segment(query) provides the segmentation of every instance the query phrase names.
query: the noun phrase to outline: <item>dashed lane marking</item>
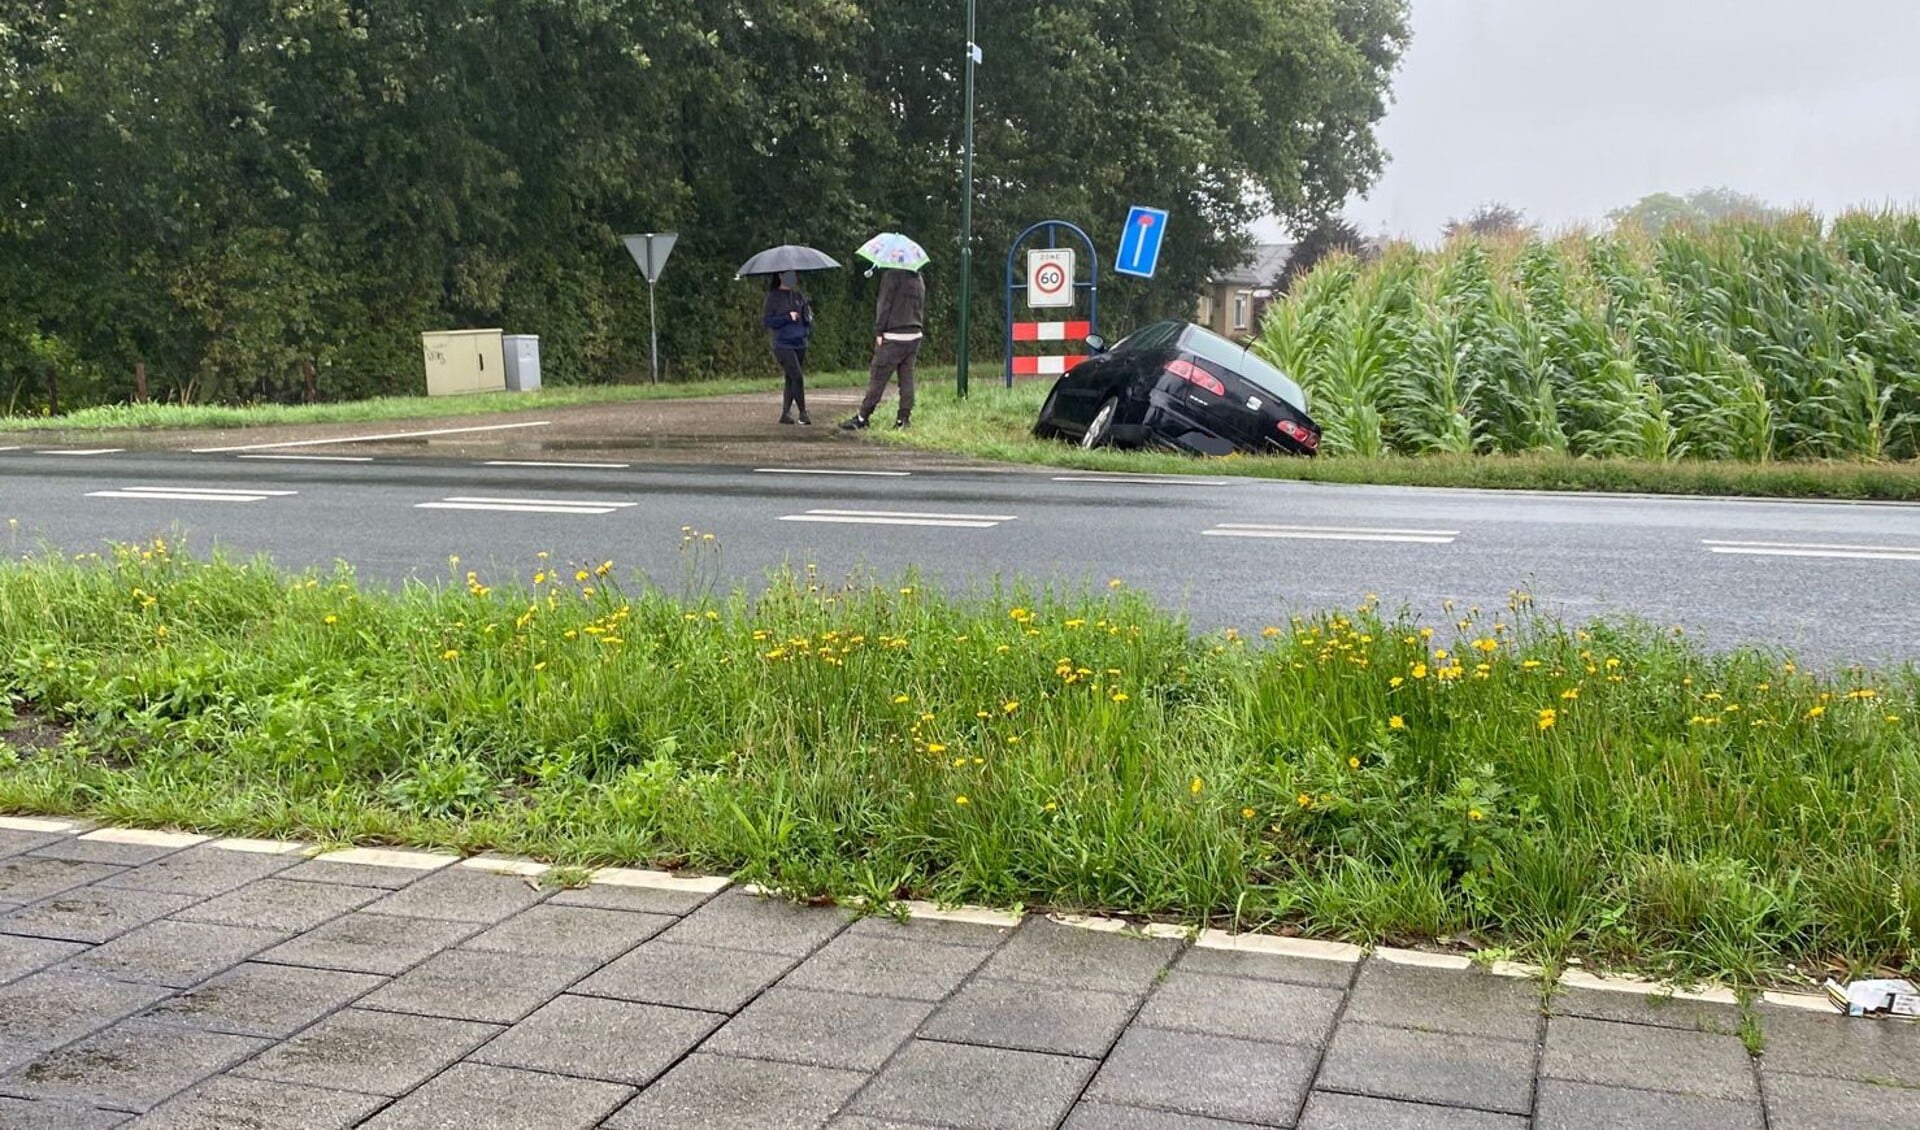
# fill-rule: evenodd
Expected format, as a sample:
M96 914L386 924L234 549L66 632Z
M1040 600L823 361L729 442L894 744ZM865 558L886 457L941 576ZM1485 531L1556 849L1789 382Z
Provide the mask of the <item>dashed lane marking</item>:
M550 421L514 423L340 437L306 440L193 449L194 454L211 454L275 450L319 446L325 446L449 435L478 433L550 426Z
M818 468L770 468L755 468L755 473L768 474L830 476L878 477L909 477L913 473L908 471L888 470L822 469Z
M780 516L779 521L836 524L911 526L974 529L991 529L1003 523L1017 520L1016 516L936 513L893 512L817 509L800 514Z
M135 486L121 489L88 492L86 497L95 498L139 500L232 503L248 503L297 495L296 491L257 489L226 489L166 486L162 487Z
M618 462L527 461L509 460L491 460L483 462L483 466L496 467L546 468L573 469L626 469L630 467L630 463Z
M243 460L335 462L356 463L366 463L373 462L373 456L350 456L299 454L257 454L241 454L236 457Z
M1702 544L1715 554L1809 558L1908 561L1920 561L1920 546L1873 545L1703 540Z
M496 498L456 496L436 501L416 504L417 509L579 515L608 515L636 505L637 503L587 500L567 500L532 498Z
M1458 530L1385 529L1350 527L1328 527L1226 523L1204 531L1202 536L1295 540L1323 540L1447 545L1456 541Z
M101 448L99 449L42 449L35 453L39 454L78 457L95 456L123 453L126 449L112 448Z
M1097 483L1102 484L1213 487L1234 486L1234 480L1208 479L1199 479L1179 477L1122 476L1064 475L1052 477L1052 481L1067 483Z

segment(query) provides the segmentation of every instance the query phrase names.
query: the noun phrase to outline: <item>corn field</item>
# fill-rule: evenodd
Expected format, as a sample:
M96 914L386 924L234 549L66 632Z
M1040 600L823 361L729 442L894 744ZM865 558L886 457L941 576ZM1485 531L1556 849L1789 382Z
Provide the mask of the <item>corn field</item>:
M1308 388L1327 454L1358 456L1538 452L1646 460L1909 460L1920 456L1920 214L1855 213L1827 223L1807 213L1769 222L1737 221L1650 238L1626 233L1488 242L1462 238L1435 252L1395 246L1371 263L1343 256L1327 259L1268 310L1257 347Z

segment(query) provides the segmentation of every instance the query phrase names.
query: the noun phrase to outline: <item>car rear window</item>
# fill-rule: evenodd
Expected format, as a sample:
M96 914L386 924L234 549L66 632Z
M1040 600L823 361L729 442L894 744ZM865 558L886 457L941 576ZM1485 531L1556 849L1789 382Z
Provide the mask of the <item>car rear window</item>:
M1251 383L1282 399L1303 413L1308 412L1308 399L1300 385L1251 350L1198 326L1190 326L1180 346L1204 359L1233 371Z

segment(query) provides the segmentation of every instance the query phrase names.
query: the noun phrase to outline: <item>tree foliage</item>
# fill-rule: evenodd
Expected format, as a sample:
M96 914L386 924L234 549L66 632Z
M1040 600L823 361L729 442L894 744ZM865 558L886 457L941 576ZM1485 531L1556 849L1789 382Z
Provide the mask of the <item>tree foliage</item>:
M1490 201L1479 206L1464 219L1451 219L1443 226L1443 235L1449 240L1465 235L1481 238L1496 238L1531 234L1535 229L1527 220L1524 211L1498 201Z
M1766 221L1781 218L1785 213L1759 198L1726 188L1709 188L1695 191L1683 197L1670 193L1655 193L1644 197L1631 206L1610 211L1606 217L1617 231L1634 231L1655 237L1676 226L1703 228L1722 220L1741 218Z
M418 386L417 334L428 329L486 325L540 334L549 381L625 380L645 366L645 286L616 239L624 231L679 230L683 238L659 286L662 349L670 376L748 369L768 363L753 311L760 297L731 273L755 249L785 241L809 242L842 258L877 229L906 230L931 249L933 350L950 352L959 205L961 5L898 0L175 0L0 0L0 408L34 409L47 366L59 368L66 405L125 398L134 361L146 361L161 393L206 400L278 395L303 361L318 364L324 393L341 398ZM1009 0L983 12L977 122L976 284L984 294L980 349L996 336L998 260L1020 227L1055 216L1081 223L1109 251L1128 203L1156 203L1174 214L1160 276L1151 285L1115 286L1107 307L1135 318L1182 307L1207 276L1243 253L1252 217L1321 215L1374 180L1383 161L1372 132L1408 32L1404 0ZM873 283L850 271L809 278L821 319L817 364L847 364L860 356Z

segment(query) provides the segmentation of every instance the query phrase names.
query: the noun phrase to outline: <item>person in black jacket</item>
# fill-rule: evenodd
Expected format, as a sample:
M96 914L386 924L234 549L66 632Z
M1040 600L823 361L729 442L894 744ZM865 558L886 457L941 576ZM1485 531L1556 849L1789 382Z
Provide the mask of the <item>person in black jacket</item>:
M854 430L866 428L870 416L878 406L890 378L898 373L899 399L894 427L908 428L915 400L914 367L923 337L924 323L925 285L919 272L901 269L882 270L875 325L875 350L870 370L870 382L858 413L840 425L844 429Z
M813 327L813 315L807 298L797 287L797 273L789 271L769 278L769 286L763 310L763 325L771 334L773 354L784 373L784 388L780 424L795 424L795 409L799 425L810 425L812 421L806 409L804 385L804 362Z

